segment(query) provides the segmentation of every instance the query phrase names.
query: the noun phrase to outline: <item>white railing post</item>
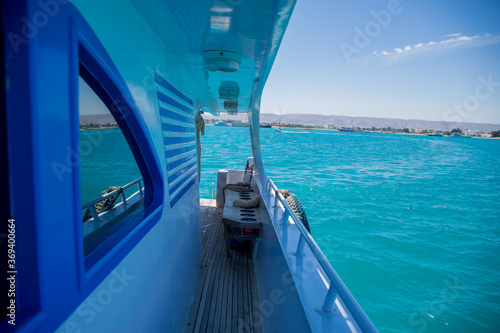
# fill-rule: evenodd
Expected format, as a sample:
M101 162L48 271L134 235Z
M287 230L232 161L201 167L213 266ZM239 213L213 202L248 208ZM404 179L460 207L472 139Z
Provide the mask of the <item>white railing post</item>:
M305 240L302 234L300 234L298 243L296 252L293 254L298 255L300 255L304 253L305 241Z
M95 221L100 222L101 222L99 215L96 210L95 205L91 205L91 206L87 208L89 208L92 215Z
M333 285L331 281L330 284L330 285L326 296L323 304L322 309L325 312L330 312L333 310L333 306L338 294Z
M277 218L277 214L279 205L278 191L276 189L274 192L275 197L274 204L274 208L273 213L275 221L278 222Z
M287 209L285 208L283 215L282 223L285 225L288 225L289 213Z
M283 212L282 229L282 236L285 243L287 243L288 239L288 229L289 221L288 223L289 216L290 216L288 211L285 206L284 214Z
M123 205L127 205L126 199L123 189L120 194L122 201Z

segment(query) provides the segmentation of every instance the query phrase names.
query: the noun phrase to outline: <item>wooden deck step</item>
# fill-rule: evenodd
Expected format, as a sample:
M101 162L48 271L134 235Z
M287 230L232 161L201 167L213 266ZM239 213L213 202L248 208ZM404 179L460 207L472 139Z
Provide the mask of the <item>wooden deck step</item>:
M258 304L259 303L252 256L249 250L238 251L231 250L232 256L227 259L223 236L222 209L215 206L215 200L201 199L201 231L202 265L199 281L195 291L193 302L185 328L185 332L254 332L258 333L262 332L260 323L262 322Z

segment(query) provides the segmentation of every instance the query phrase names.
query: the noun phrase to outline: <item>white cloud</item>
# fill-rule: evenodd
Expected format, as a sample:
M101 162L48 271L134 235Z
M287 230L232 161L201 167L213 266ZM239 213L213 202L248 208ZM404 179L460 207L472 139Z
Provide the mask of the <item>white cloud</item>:
M480 36L478 35L476 35L471 37L467 36L462 36L455 39L454 41L469 41L473 39L480 38Z
M462 33L454 33L443 36L448 38L445 38L439 41L422 42L412 45L408 45L402 48L397 47L392 50L375 51L374 54L380 58L386 58L394 61L399 59L404 56L412 54L442 50L447 50L462 46L480 46L490 44L500 43L500 36L494 36L489 34L469 36L463 36Z
M439 44L446 44L464 42L468 42L472 40L481 37L478 35L474 35L476 36L463 36L451 38L444 40L440 41Z

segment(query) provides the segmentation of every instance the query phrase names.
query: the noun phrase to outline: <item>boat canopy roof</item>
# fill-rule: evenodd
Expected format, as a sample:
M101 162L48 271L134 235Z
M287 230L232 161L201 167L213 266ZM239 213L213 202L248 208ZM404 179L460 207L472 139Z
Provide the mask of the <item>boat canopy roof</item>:
M227 111L249 112L253 109L253 103L260 103L260 95L264 84L269 74L294 6L296 0L254 0L250 1L238 0L178 0L174 1L156 0L113 0L104 2L100 0L74 0L73 2L86 18L113 59L132 91L144 84L137 75L137 71L156 72L163 76L195 100L195 107L216 114ZM136 73L132 75L130 67L135 68Z

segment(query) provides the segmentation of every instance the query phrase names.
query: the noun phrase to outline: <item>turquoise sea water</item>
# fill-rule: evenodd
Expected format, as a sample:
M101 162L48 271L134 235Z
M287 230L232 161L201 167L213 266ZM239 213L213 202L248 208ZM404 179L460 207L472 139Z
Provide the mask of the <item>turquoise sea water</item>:
M105 129L80 131L80 147L81 161L80 165L81 191L81 200L82 204L86 203L92 200L101 192L108 189L111 186L122 186L136 179L141 177L141 175L131 151L127 144L126 140L120 129ZM124 191L127 197L139 189L135 186Z
M267 175L282 189L287 189L298 195L306 211L314 238L340 276L377 327L382 332L500 332L500 140L449 138L387 134L356 133L310 130L306 133L279 133L272 129L261 129L261 143ZM242 169L251 153L248 128L206 126L206 135L202 137L202 151L200 196L206 198L211 197L211 184L216 181L216 171L223 168ZM98 145L82 167L82 174L90 172L94 163L117 183L125 183L138 174L131 168L133 157L115 156L126 143L112 130L103 130L104 140L111 139L109 145ZM102 178L86 184L87 197L93 198L93 191L100 191L104 183Z

